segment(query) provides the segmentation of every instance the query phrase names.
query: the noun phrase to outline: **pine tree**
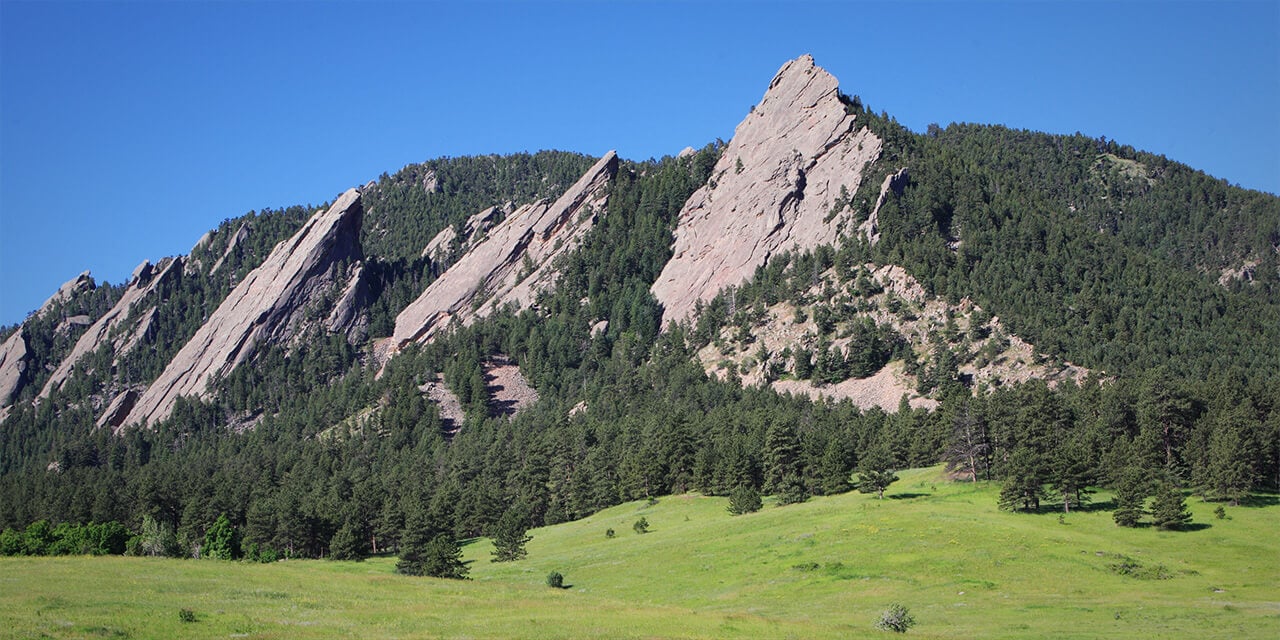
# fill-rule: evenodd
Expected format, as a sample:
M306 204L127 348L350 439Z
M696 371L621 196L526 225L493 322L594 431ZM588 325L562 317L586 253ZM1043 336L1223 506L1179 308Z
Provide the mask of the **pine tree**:
M524 545L532 539L527 533L523 509L510 509L505 512L496 525L493 540L494 549L492 553L495 562L517 561L524 558L528 555Z
M363 559L367 551L363 543L365 539L349 518L335 533L329 544L329 559L334 560L359 561Z
M778 504L783 505L802 502L808 499L809 495L803 480L800 458L802 449L797 434L789 424L780 421L770 424L765 441L766 481L765 490L777 496Z
M1138 468L1130 467L1121 472L1115 484L1115 509L1113 513L1113 518L1117 525L1127 527L1134 527L1146 513L1145 506L1149 484L1144 473Z
M1186 509L1185 500L1181 489L1173 481L1166 480L1157 492L1151 508L1151 513L1155 526L1163 530L1178 530L1191 522L1192 516Z
M886 445L881 444L866 453L858 465L858 490L863 493L876 493L879 499L883 499L885 489L898 478L892 468L893 460Z
M755 512L760 510L762 506L762 502L759 492L752 487L747 485L743 485L735 489L730 493L728 511L733 515L740 515Z

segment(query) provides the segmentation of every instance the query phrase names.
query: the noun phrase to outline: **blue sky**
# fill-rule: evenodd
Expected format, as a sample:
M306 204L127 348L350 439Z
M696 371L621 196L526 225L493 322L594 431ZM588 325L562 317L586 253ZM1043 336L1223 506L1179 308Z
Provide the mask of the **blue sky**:
M64 281L87 269L100 281L123 282L141 260L186 253L205 230L250 210L327 201L343 190L409 164L436 157L558 148L599 155L612 148L628 159L658 157L719 138L727 139L784 61L807 52L839 79L844 90L920 132L930 123L981 122L1060 133L1081 131L1168 156L1245 187L1280 193L1280 2L966 3L694 2L416 3L270 2L74 3L0 1L0 326L21 321Z

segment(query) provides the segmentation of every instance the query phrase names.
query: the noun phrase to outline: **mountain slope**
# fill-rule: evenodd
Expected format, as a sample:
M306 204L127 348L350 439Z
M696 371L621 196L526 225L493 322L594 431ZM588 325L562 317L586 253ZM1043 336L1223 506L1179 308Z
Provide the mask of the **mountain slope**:
M342 301L358 289L361 270L352 263L360 261L359 233L361 214L359 192L353 189L346 192L325 212L319 212L290 239L277 247L262 265L249 274L229 295L142 395L121 424L150 423L168 416L176 399L182 396L203 397L209 392L207 386L253 356L261 343L287 340L299 334L305 315L319 304L318 312L327 315L341 309L341 304L331 310L322 300L334 290L345 290ZM346 331L354 319L349 315L335 315L326 328L332 331Z
M739 284L777 253L833 243L845 229L849 213L842 198L860 188L864 166L878 158L882 142L846 110L834 78L806 55L787 63L777 72L762 100L739 125L714 170L712 180L692 196L681 211L675 234L674 255L653 285L653 294L665 306L664 324L688 318L698 301L707 301L725 287Z

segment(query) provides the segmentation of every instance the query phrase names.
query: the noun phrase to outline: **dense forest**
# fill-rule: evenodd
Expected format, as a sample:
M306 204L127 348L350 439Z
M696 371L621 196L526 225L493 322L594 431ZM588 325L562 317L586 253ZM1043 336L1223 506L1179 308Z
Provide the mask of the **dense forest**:
M853 230L836 245L777 256L751 279L702 305L693 319L661 330L662 308L649 289L669 257L680 208L710 177L723 145L714 143L691 155L621 164L599 221L559 266L559 281L529 309L504 311L399 354L379 373L370 340L390 334L394 317L458 256L421 256L426 241L486 207L554 196L574 181L593 159L560 153L439 160L384 176L367 192L363 245L376 275L368 341L354 346L338 335L268 349L220 382L211 402L181 401L171 417L149 429L95 429L89 396L111 385L149 380L239 278L305 219L303 207L228 220L189 260L212 263L242 223L253 228L226 270L187 273L166 299L188 312L169 320L155 349L113 368L104 359L38 407L20 403L0 431L0 529L0 553L52 552L56 524L69 536L92 523L119 523L138 535L128 547L136 553L352 558L395 550L414 555L437 541L500 533L516 513L520 529L576 519L623 501L693 490L716 496L748 489L791 502L844 491L901 468L946 463L958 481L1000 482L1002 506L1016 510L1110 508L1121 525L1170 523L1147 499L1186 490L1226 503L1247 503L1253 491L1280 488L1280 199L1227 185L1169 160L1104 140L959 124L915 134L849 97L848 104L886 143L863 187L843 200L860 222L870 216L884 177L906 167L908 177L878 209L876 240ZM707 374L694 353L735 325L749 342L754 312L784 299L812 308L825 335L849 338L848 348L789 354L773 375L828 383L869 374L902 360L939 406L931 412L902 403L896 412L787 395ZM980 357L977 332L944 327L930 346L915 345L866 316L869 297L880 293L864 264L901 265L933 294L954 302L969 298L1045 355L1087 366L1094 374L1082 382L972 385L955 374L956 363ZM485 367L500 358L517 363L541 399L513 417L497 410L486 386ZM467 413L462 429L451 432L420 387L440 373ZM69 301L53 316L103 314L121 291L106 285ZM50 319L26 326L42 359L70 348ZM846 297L811 295L811 289L827 271ZM1115 489L1115 501L1090 503L1097 486ZM112 552L120 549L118 528L110 528Z

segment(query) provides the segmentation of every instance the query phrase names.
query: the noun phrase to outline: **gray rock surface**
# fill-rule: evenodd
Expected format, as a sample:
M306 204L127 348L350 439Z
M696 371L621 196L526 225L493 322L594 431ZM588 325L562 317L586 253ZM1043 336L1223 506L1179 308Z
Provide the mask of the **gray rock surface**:
M664 325L687 317L699 300L709 300L725 287L739 284L776 253L788 250L803 250L834 241L853 215L848 206L838 206L842 187L851 196L861 183L864 166L879 157L882 142L865 127L861 128L840 99L837 80L806 55L782 65L759 104L740 123L715 168L710 182L693 194L680 213L673 249L674 254L651 289L665 307Z
M0 407L7 408L13 399L21 389L25 379L25 375L30 354L23 329L19 328L0 347Z
M878 243L880 236L878 221L878 213L887 200L890 190L900 195L909 181L909 171L905 166L896 172L887 176L882 183L877 200L868 218L859 225L858 232L863 235L869 244L873 246Z
M38 317L47 314L56 304L69 300L76 294L81 292L95 289L97 285L87 270L66 282L49 298L44 302L34 315Z
M134 270L134 275L125 292L112 309L95 321L79 338L73 348L54 371L36 398L37 402L46 398L65 384L81 360L101 347L121 325L131 320L131 313L135 306L154 305L159 302L153 295L163 285L181 276L182 268L182 258L166 258L154 267L146 260ZM113 345L117 359L137 345L138 341L125 337ZM132 318L135 328L129 335L137 335L136 327L144 324L149 328L154 312L145 312Z
M242 222L230 239L222 254L212 267L209 273L214 274L224 265L226 261L234 252L240 243L244 241L248 236L250 232L250 228L248 222Z
M455 320L465 324L509 303L523 309L531 304L538 291L553 284L557 274L552 264L556 257L573 249L595 222L595 213L604 211L608 182L617 170L617 154L611 150L559 198L553 203L546 200L520 207L488 231L487 235L435 281L397 317L395 330L384 358L411 342L423 342Z
M283 341L300 332L307 312L334 287L344 287L337 265L345 260L357 260L361 257L359 234L363 211L358 190L352 189L341 195L327 211L318 212L293 236L277 245L264 262L237 285L141 396L121 424L150 424L168 416L176 399L181 396L205 397L210 381L226 376L237 366L249 360L261 345L270 341Z

